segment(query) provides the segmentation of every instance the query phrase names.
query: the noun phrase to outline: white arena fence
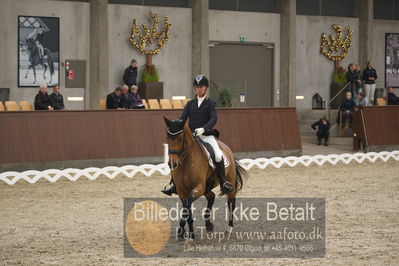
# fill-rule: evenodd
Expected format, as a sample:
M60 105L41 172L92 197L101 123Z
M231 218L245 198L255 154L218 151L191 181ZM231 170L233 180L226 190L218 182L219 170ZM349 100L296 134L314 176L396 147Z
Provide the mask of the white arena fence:
M37 182L42 178L54 183L61 178L66 178L71 181L75 181L82 177L86 177L90 180L94 180L101 176L104 176L113 179L119 175L123 175L129 178L134 177L138 172L146 176L150 176L157 172L162 175L170 175L170 169L166 163L156 165L150 164L144 164L139 166L129 165L118 167L112 166L101 168L92 167L84 169L67 168L63 170L55 169L50 169L42 171L31 170L22 172L5 172L0 174L0 179L11 186L20 180L24 180L32 184ZM291 156L283 158L281 157L250 159L243 159L239 160L240 164L247 170L256 167L262 169L269 167L280 168L284 166L294 167L300 165L307 167L314 165L322 166L326 164L335 165L339 163L348 164L352 162L362 163L366 161L374 163L378 160L385 162L391 159L399 162L399 151L394 151L390 152L372 152L366 153L321 155L309 156L301 156L299 157Z

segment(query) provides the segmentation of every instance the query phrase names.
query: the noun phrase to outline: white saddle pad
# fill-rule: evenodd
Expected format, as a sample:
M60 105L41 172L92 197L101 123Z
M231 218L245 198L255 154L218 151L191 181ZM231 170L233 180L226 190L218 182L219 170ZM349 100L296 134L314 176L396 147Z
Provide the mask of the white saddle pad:
M215 169L215 166L213 161L209 152L204 145L201 144L203 143L199 144L202 146L206 153L209 165L213 168L211 169ZM229 161L227 157L223 151L222 150L224 162L225 169L226 168L229 166Z

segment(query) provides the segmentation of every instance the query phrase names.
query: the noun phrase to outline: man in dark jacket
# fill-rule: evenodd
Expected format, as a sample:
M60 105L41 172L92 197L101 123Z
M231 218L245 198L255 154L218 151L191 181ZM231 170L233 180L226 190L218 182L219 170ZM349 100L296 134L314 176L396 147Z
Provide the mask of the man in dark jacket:
M49 97L47 93L47 86L43 84L43 85L40 86L40 89L37 95L36 95L34 104L35 110L53 110L53 107L51 106Z
M356 90L360 87L361 83L360 79L359 74L357 71L356 65L352 63L348 66L348 70L346 74L347 81L351 83L350 88L352 95L358 91Z
M64 110L65 108L62 94L60 92L60 88L58 85L53 87L53 93L49 96L50 100L50 103L54 110Z
M132 96L133 95L129 94L129 90L127 85L124 85L122 88L122 93L120 97L120 99L119 108L124 109L129 109L131 107L132 101Z
M313 123L311 126L314 129L312 130L317 130L316 133L318 140L318 141L317 145L321 145L321 139L324 138L325 140L324 145L327 146L328 146L328 142L330 126L330 122L327 120L326 116L323 116L321 119Z
M137 62L134 58L131 62L130 66L126 68L124 72L123 79L124 83L128 86L129 89L132 85L137 85L137 72L138 74L137 67Z
M113 92L108 95L107 94L106 105L106 109L120 109L119 104L120 106L121 90L118 86L118 88L116 88L114 92Z
M342 111L342 125L345 125L347 118L349 121L350 127L352 127L352 118L353 114L352 113L356 105L356 104L352 98L352 96L351 92L347 92L346 94L346 98L341 102L340 109L338 110Z
M371 61L368 61L367 66L363 71L363 79L365 83L365 93L369 100L371 105L375 104L374 103L374 97L376 84L375 80L378 78L376 70L373 68L372 63Z
M392 87L388 88L388 105L399 105L399 97L394 94L394 91Z
M223 154L215 138L218 134L217 130L213 129L217 121L216 102L206 97L206 92L209 86L209 81L204 75L198 75L194 80L194 85L197 97L187 103L180 118L184 125L187 119L189 119L189 127L195 136L199 137L203 141L210 145L212 147L214 154L214 159L221 189L221 194L228 194L234 190L232 184L226 181ZM162 192L168 195L172 195L172 193L176 193L176 188L174 184L171 188L162 190Z

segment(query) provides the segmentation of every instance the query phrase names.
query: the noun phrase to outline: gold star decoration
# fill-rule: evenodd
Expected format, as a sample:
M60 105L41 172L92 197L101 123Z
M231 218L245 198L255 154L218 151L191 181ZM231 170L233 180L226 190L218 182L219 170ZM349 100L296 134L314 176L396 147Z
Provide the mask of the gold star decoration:
M324 55L329 59L333 61L338 62L342 60L346 57L350 47L352 46L351 37L353 32L348 25L346 28L346 36L343 40L342 33L342 26L334 24L332 27L336 33L336 37L331 36L330 34L329 39L325 33L322 34L320 52Z
M132 29L132 33L130 38L130 42L137 48L139 49L141 53L147 55L151 55L158 54L165 44L166 42L170 40L168 35L169 29L172 25L168 22L168 17L164 16L164 27L162 32L158 33L158 14L155 14L150 11L149 14L152 20L153 24L151 30L144 22L142 25L143 31L142 33L137 25L136 19L133 20ZM152 40L156 41L156 46L152 49L153 42Z

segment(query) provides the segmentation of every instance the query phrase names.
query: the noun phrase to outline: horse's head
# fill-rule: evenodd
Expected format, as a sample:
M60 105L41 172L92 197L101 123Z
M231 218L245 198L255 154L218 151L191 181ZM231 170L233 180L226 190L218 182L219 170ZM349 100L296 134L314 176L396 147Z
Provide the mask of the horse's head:
M167 126L167 140L169 147L169 159L168 164L171 169L172 170L178 167L182 160L182 156L185 154L187 147L187 143L185 137L184 124L182 120L177 119L172 121L164 117L164 120Z

